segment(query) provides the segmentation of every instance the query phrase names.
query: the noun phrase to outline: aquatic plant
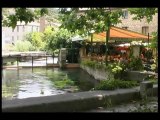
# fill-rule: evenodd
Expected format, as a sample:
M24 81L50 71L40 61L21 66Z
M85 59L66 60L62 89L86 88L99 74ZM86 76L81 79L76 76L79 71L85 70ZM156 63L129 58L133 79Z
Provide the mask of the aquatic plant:
M75 86L75 82L68 78L67 74L63 79L58 80L54 81L54 84L56 88L60 89L71 88L73 86Z
M11 98L15 96L18 90L19 82L18 80L14 80L16 81L11 81L9 86L6 82L6 84L2 84L2 98Z
M58 82L58 80L54 82L55 87L59 88L60 89L66 88L70 85L74 85L74 82L69 79L64 79L66 80L59 80Z

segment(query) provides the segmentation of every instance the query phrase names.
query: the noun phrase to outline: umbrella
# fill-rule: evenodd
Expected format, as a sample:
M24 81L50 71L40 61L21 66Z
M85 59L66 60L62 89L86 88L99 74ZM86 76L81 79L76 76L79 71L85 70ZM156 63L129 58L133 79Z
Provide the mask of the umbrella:
M86 40L80 36L76 36L72 38L72 41L79 41Z

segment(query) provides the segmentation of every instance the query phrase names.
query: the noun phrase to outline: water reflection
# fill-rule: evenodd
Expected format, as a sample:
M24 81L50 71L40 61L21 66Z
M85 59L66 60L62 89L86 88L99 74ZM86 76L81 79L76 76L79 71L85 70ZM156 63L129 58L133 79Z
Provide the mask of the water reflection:
M4 69L2 72L2 99L14 99L18 98L19 99L31 97L46 96L52 95L63 94L67 92L65 89L61 90L57 89L54 84L55 79L56 80L60 80L64 78L66 76L70 79L74 81L76 87L77 85L79 89L79 91L84 91L91 90L97 82L96 81L95 79L88 74L82 70L80 69L69 69L61 70L58 68L51 69L39 68L35 68L34 67L33 72L31 68L26 68L24 69L17 70L13 69Z

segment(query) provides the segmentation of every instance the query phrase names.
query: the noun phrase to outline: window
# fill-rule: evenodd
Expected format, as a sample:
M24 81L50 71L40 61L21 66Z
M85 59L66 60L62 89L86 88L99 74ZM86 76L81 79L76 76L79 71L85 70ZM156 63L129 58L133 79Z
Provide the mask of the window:
M31 29L32 29L32 33L33 31L33 25Z
M17 40L19 40L19 36L17 36Z
M14 36L12 36L12 42L14 42Z
M38 31L38 25L37 27L37 33Z
M147 35L149 32L149 27L148 26L144 26L143 28L142 26L142 34L143 34Z
M17 32L19 32L19 26L17 26Z
M124 29L128 29L128 27L124 26L126 27L121 27Z
M123 18L126 19L128 18L128 11L126 10L124 11L123 12Z
M25 26L23 24L23 32L25 32Z

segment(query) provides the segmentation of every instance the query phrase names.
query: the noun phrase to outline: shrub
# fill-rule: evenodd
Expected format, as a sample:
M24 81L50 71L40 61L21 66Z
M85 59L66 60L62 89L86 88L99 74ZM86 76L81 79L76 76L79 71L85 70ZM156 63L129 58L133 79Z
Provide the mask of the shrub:
M85 60L81 62L81 65L84 65L94 69L103 69L107 70L108 69L105 64L98 63L97 61Z
M104 69L104 70L109 72L113 74L111 75L114 75L114 78L117 79L122 79L123 73L124 73L126 69L126 65L122 63L111 63L107 65L109 66L107 66L104 64L99 63L95 61L87 60L85 60L81 62L81 65L87 66L94 69Z
M143 66L142 60L139 58L132 57L131 60L128 65L128 68L134 70L143 70L144 67Z
M34 47L34 50L45 50L46 44L46 42L43 38L44 34L40 32L34 32L26 34L25 39L25 40L30 42Z
M95 67L98 63L95 61L87 60L85 60L81 62L81 64L92 68L96 68Z
M28 41L16 41L15 46L15 51L22 52L29 51L33 51L34 49L34 48L30 42Z
M117 80L118 88L131 88L139 85L138 84L136 81L127 81L121 80Z
M138 85L139 84L135 81L127 81L115 79L110 79L112 80L108 80L100 81L100 82L95 88L95 89L100 90L113 90L119 88L130 88Z
M55 29L54 31L51 27L47 27L44 32L43 40L46 41L46 45L45 48L49 51L53 51L57 49L60 49L61 47L65 47L63 48L68 47L66 46L70 43L71 33L67 30L62 28L57 30Z

